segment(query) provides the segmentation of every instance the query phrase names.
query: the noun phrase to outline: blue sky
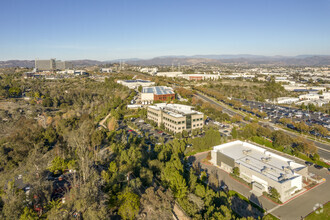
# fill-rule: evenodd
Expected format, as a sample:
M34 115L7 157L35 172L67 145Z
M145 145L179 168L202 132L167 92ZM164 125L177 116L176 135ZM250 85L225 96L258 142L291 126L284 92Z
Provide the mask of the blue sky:
M304 54L325 54L330 55L330 0L159 0L51 0L0 0L0 60L18 59L55 58L64 60L77 59L89 59L106 60L128 58L151 58L156 56L173 55L225 54L285 55L290 56Z

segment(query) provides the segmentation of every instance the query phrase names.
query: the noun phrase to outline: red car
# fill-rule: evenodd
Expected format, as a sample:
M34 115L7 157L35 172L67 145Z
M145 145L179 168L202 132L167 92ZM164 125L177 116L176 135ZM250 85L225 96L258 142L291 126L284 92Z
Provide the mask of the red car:
M133 130L128 130L128 132L133 132Z

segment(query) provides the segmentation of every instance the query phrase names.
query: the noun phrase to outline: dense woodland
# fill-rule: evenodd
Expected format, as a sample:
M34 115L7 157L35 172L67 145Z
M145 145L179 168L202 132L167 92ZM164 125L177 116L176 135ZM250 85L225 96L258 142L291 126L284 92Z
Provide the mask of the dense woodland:
M152 148L146 144L146 137L134 135L113 125L120 121L125 122L124 115L133 114L126 109L126 105L136 93L116 83L114 79L107 79L103 82L97 82L87 78L67 79L52 81L23 79L17 75L1 75L1 122L3 130L0 137L0 219L106 219L113 218L132 219L136 218L149 219L172 219L174 205L180 207L187 215L197 219L238 219L245 217L232 210L231 205L234 198L240 200L237 196L215 191L210 186L217 187L219 183L214 176L207 177L196 164L190 169L185 156L187 152L187 145L193 145L195 151L203 151L216 144L223 142L218 133L212 129L207 130L204 137L175 139L167 144L159 144ZM99 128L98 122L111 112L108 129Z
M125 108L137 93L116 83L114 78L106 78L104 82L95 81L88 78L77 78L52 81L24 79L18 74L2 74L0 83L1 101L0 116L1 120L0 147L0 219L170 219L173 215L173 210L177 208L194 219L273 219L270 215L264 216L264 211L236 193L219 191L219 182L216 174L207 175L197 162L190 166L186 157L195 153L208 150L213 146L226 142L228 138L222 138L217 130L210 127L204 129L202 136L196 136L202 131L194 131L191 137L185 133L177 137L171 142L164 144L162 139L158 145L154 137L147 135L136 135L120 126L131 123L128 116L136 116L145 117L145 110L132 111ZM313 159L319 159L315 147L302 140L293 140L279 132L272 132L254 123L243 128L233 128L232 137L257 141L272 140L273 147L291 154L302 153ZM207 115L223 122L236 122L242 120L222 113L221 109L193 98L193 93L189 90L178 88L181 95ZM110 117L106 122L106 128L100 127L99 122L110 113Z

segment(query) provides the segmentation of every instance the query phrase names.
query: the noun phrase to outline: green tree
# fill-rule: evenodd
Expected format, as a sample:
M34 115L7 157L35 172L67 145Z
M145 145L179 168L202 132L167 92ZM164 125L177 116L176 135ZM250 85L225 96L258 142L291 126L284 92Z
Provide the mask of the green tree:
M232 137L235 139L238 137L238 133L236 127L234 126L231 132Z
M17 97L21 96L22 92L20 88L16 87L11 87L8 91L10 97Z
M280 197L280 194L278 192L276 188L272 187L271 188L269 192L272 198L277 199L281 198Z
M35 220L39 219L37 213L27 207L25 207L24 210L23 214L20 216L20 220Z
M240 173L239 167L234 167L232 172L233 174L234 175L238 177L239 177Z
M120 202L120 206L118 212L120 216L124 219L130 219L128 220L134 219L138 215L140 208L140 200L139 196L131 192L125 192L127 193L120 194L118 197L118 198Z

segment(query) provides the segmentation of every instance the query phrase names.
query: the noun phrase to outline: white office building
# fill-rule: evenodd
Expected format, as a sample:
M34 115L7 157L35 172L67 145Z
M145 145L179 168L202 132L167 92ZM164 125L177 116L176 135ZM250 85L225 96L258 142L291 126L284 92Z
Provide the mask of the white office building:
M303 188L303 179L308 176L308 169L305 165L299 164L290 159L278 155L258 146L247 142L237 141L232 142L216 146L215 146L211 152L211 162L215 165L228 172L232 172L234 167L238 167L240 171L240 177L246 181L252 184L252 190L255 195L262 195L263 191L269 193L270 188L274 188L280 193L280 200L283 202L291 198L293 194Z

